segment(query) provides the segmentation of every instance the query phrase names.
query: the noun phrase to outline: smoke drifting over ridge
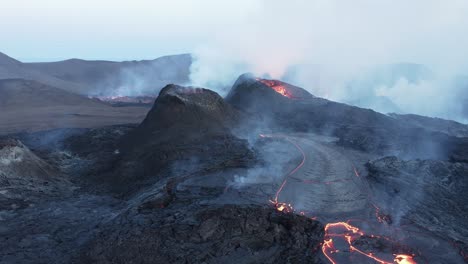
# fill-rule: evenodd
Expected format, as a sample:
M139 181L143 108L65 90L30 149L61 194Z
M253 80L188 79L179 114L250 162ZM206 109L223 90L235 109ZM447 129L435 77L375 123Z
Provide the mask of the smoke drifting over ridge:
M231 27L213 32L213 38L194 52L194 62L191 69L191 79L193 84L216 89L223 95L240 73L248 71L260 76L266 75L291 82L307 89L315 95L371 108L384 112L414 113L448 118L463 121L468 119L462 108L468 97L468 66L468 52L464 47L468 46L468 18L464 15L468 10L468 2L455 0L442 4L437 1L377 1L364 0L348 2L340 1L260 1L245 7L243 18Z

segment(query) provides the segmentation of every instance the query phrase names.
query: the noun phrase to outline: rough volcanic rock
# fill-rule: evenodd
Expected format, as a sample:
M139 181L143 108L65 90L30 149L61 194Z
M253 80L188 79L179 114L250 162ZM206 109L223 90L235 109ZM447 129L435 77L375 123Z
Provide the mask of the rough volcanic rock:
M323 226L318 222L302 216L281 213L271 208L252 206L241 206L227 205L225 206L199 208L195 213L189 209L170 211L164 209L141 212L131 210L116 218L113 224L99 235L83 251L79 259L79 263L318 263L316 252L323 238Z
M26 207L49 197L57 197L65 194L65 187L68 186L68 181L59 171L38 157L19 141L11 139L0 139L0 209L14 209Z
M118 152L120 153L115 172L118 176L111 179L118 184L147 185L146 180L153 182L170 173L180 174L188 170L200 173L217 170L224 170L235 167L246 167L253 159L253 154L249 149L246 141L235 137L231 132L230 127L238 118L236 111L230 106L216 93L206 89L198 88L190 88L174 85L168 85L160 93L154 105L143 122L120 141Z
M402 223L410 221L424 229L457 243L467 252L468 222L468 198L466 194L468 190L468 165L464 163L454 163L431 160L416 160L402 161L395 157L387 157L366 164L369 172L368 178L374 197L378 200L384 211L392 216L393 222Z

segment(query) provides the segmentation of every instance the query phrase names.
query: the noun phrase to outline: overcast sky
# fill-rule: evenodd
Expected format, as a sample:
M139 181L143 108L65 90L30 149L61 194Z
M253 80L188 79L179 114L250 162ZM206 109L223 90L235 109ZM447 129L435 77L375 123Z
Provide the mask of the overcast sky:
M345 62L354 64L360 61L413 61L427 63L459 64L468 59L468 0L287 0L61 0L0 0L1 11L0 20L0 51L23 60L50 60L74 57L89 59L148 59L170 54L192 52L210 53L217 58L221 55L253 60L257 63L264 61L260 68L271 67L266 71L275 71L275 63L281 65L302 62ZM277 58L274 62L267 60L273 55Z
M228 29L240 24L248 14L258 6L258 1L250 0L221 1L216 0L64 0L0 0L0 51L14 57L25 60L62 59L72 57L95 59L147 59L169 54L190 52L211 38L219 31Z

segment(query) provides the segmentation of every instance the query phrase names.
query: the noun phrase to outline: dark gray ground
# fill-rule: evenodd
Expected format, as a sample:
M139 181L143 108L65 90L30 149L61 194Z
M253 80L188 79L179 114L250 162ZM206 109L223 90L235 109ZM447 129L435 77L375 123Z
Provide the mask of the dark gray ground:
M58 128L88 128L119 124L134 123L138 123L142 121L150 108L146 106L113 107L100 101L94 100L34 81L30 81L22 79L9 79L0 81L0 135L23 132L33 132L53 129Z
M45 145L36 139L47 137L45 132L34 136L20 135L23 139L36 147L36 151L46 160L58 166L62 172L68 173L70 181L64 188L70 192L66 195L44 194L25 208L5 208L1 213L1 235L2 243L0 263L61 263L73 262L86 263L198 263L202 262L211 263L239 261L246 263L277 263L281 262L298 263L318 263L318 247L323 235L322 225L305 217L279 213L263 199L259 202L249 202L255 195L245 194L248 200L229 200L225 190L227 183L235 174L246 173L246 169L207 174L210 164L198 164L199 172L188 175L170 174L162 180L151 184L132 195L121 199L119 193L112 193L94 184L95 178L78 178L94 171L96 162L105 162L104 155L111 154L114 144L129 127L115 127L85 131L61 131L67 135L63 143L50 141ZM86 138L92 147L100 150L89 151L89 146L80 147L79 142ZM27 201L31 195L23 193L18 198ZM59 131L51 131L61 141ZM62 152L66 152L68 158L63 158ZM42 192L39 185L34 191ZM267 184L274 185L274 181Z

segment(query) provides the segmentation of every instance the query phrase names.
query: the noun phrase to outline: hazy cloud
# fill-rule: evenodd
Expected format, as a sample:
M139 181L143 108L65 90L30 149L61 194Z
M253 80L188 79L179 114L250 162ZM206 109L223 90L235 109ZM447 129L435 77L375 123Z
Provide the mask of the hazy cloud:
M299 0L287 1L272 0L274 1L258 1L259 5L252 9L245 20L233 27L212 34L213 38L194 53L199 61L194 64L192 75L193 82L200 85L212 85L216 82L221 87L228 85L243 71L251 71L258 75L268 74L275 78L289 77L288 80L305 87L316 95L346 102L365 97L386 96L405 112L447 116L445 107L450 104L455 87L451 87L451 80L458 75L467 73L468 50L464 47L468 46L468 1L411 1L379 1L363 0L351 1L325 0L303 1ZM384 81L380 82L366 83L372 86L351 87L356 80L365 78L375 67L399 62L411 62L421 64L435 73L429 80L412 83L407 80L412 73L401 73L400 78L390 86ZM243 65L244 67L231 67L227 65ZM296 68L292 78L291 68ZM380 75L395 74L389 72Z

